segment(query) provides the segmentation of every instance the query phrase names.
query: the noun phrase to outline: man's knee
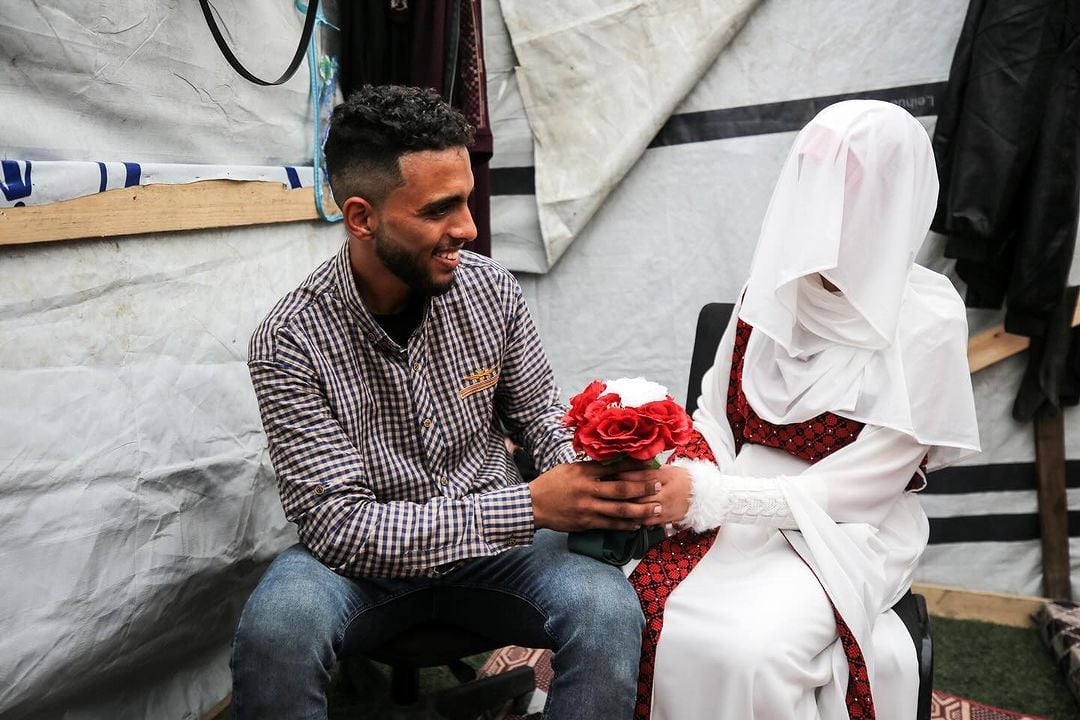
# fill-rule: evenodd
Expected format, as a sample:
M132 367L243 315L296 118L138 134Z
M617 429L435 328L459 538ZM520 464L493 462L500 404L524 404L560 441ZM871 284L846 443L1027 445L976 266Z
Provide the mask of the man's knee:
M330 647L341 618L342 610L321 576L324 570L312 557L303 558L291 548L281 555L262 578L244 606L234 640L234 653L247 652L259 657L282 657L295 658L311 651Z
M301 602L282 603L269 592L251 596L245 606L238 625L234 641L234 652L247 651L261 657L286 656L295 656L310 648L313 642L317 642L320 635L331 634L326 614L315 607L305 607ZM326 637L325 643L330 644L330 638Z
M536 533L533 544L519 556L523 560L514 570L529 576L527 594L546 617L545 630L558 648L571 655L580 652L590 656L631 656L636 664L641 634L644 622L638 597L620 569L591 558L569 552L565 534L542 529Z
M563 589L566 600L566 608L570 621L566 640L572 640L585 652L632 657L636 663L644 621L639 601L636 594L619 569L603 565L596 561L589 561L596 565L586 577L569 578Z

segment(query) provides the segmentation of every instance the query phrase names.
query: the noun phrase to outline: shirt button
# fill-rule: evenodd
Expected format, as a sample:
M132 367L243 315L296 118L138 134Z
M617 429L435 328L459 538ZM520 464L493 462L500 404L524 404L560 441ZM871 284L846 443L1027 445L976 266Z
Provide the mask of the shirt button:
M314 493L317 495L321 495L324 493L324 489L321 485L317 485L314 489Z
M509 547L513 547L517 545L516 539L512 538L511 538L506 541L506 545Z
M429 417L424 419L422 424L424 428L430 428L432 427L434 423L433 419Z
M413 368L414 372L419 373L421 370L421 363L417 362L413 364Z
M448 481L448 479L446 475L441 475L438 479L438 483L443 486L447 485Z

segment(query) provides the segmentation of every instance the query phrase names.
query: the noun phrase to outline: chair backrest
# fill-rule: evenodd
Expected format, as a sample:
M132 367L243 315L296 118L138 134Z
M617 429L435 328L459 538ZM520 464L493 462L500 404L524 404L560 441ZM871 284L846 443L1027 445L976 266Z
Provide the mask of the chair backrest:
M712 366L720 340L730 320L734 307L734 303L707 303L699 312L691 361L686 401L686 411L692 415L697 407L698 398L701 392L701 384L704 373Z

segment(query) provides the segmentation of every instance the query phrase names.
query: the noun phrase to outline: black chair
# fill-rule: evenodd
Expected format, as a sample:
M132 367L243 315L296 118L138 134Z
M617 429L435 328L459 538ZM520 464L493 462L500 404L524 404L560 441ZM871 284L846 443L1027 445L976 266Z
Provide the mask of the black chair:
M917 720L929 720L930 715L933 680L933 647L930 622L924 597L909 590L893 607L910 634L914 643L919 665L919 690ZM690 368L686 408L691 415L697 407L697 402L701 392L701 384L704 373L713 365L720 340L730 320L734 307L733 303L709 303L702 308L698 318Z
M343 663L346 675L354 686L384 685L386 680L365 661L371 660L391 666L389 688L382 687L376 694L388 696L392 706L388 720L474 720L486 712L499 709L510 703L515 712L524 711L536 686L535 674L532 667L520 667L489 677L477 678L474 670L462 658L497 649L497 645L487 638L455 626L439 624L427 624L414 627L361 658L352 656ZM461 684L424 696L420 696L420 669L445 665Z

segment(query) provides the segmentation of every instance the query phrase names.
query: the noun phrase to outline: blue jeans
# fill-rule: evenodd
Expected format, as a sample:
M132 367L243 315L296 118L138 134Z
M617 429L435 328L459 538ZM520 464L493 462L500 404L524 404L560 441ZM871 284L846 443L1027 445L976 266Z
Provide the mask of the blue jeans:
M566 551L566 534L543 530L537 532L532 545L469 561L461 567L438 578L354 579L342 577L322 565L301 545L292 546L274 560L245 605L233 645L233 707L236 720L278 718L293 720L327 718L326 689L335 659L375 648L410 626L429 621L457 623L502 643L553 649L553 678L545 710L546 720L628 720L633 712L643 618L637 597L619 569Z

